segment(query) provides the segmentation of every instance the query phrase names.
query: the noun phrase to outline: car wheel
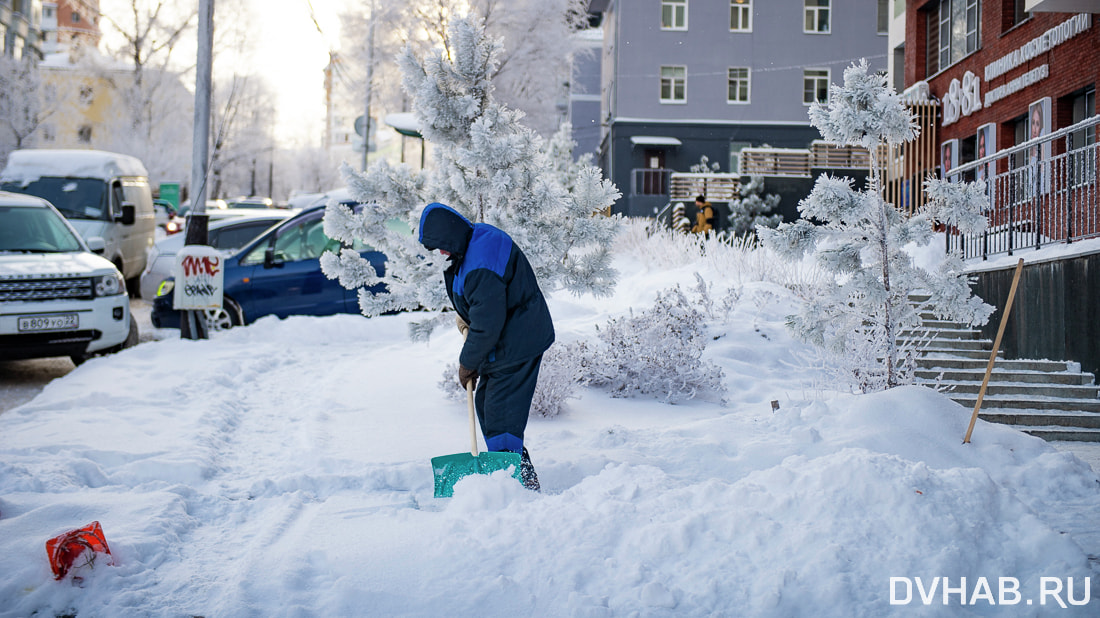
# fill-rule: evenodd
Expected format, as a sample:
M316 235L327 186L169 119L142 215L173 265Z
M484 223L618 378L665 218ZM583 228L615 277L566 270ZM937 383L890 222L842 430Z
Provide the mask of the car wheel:
M69 357L75 366L79 366L83 364L87 360L88 356L84 355L73 355Z
M138 344L140 335L137 321L131 313L130 320L129 332L125 341L121 345L121 349L125 349L133 347Z
M217 331L226 330L235 326L241 326L239 305L227 298L223 300L223 307L219 309L209 309L204 311L207 326L209 331Z

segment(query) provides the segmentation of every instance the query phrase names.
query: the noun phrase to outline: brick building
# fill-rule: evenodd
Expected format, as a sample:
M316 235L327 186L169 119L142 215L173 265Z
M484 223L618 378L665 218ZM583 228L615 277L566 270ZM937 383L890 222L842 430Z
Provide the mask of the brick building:
M1097 114L1095 88L1100 79L1100 14L1028 11L1024 9L1039 4L1022 0L906 0L904 79L906 86L925 80L932 95L943 103L939 136L939 165L956 166L1042 135L1046 135ZM1084 140L1095 141L1095 131L1083 136Z

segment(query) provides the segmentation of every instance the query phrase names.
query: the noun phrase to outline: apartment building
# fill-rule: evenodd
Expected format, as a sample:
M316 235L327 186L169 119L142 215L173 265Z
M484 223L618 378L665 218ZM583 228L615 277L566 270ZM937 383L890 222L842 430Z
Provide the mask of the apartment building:
M26 54L32 54L38 57L42 56L40 41L41 37L42 5L42 0L0 0L0 53L18 59L22 58Z
M826 99L829 83L841 81L844 68L865 57L874 69L886 71L887 33L892 6L889 0L643 0L592 0L590 11L602 14L601 103L599 162L606 175L613 179L624 195L615 210L631 216L650 216L667 201L664 172L686 172L704 156L720 165L720 172L741 173L740 151L746 147L806 148L820 136L807 120L809 104Z

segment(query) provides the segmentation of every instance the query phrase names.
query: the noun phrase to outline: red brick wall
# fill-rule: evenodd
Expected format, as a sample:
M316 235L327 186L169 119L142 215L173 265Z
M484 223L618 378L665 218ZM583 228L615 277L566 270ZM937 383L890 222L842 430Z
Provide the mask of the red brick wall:
M1096 87L1100 81L1100 14L1094 14L1091 27L1075 37L987 82L984 75L985 67L1071 17L1070 13L1033 13L1032 17L1006 32L1003 25L1011 23L1012 0L981 0L980 47L977 51L933 76L925 76L926 30L926 15L922 8L936 4L939 0L907 0L906 31L905 82L907 86L923 79L928 81L932 95L943 101L953 78L962 81L964 73L969 70L980 78L983 103L986 93L1043 64L1049 66L1049 76L966 116L961 116L955 123L939 129L938 140L963 139L973 137L978 127L989 122L998 122L998 150L1014 144L1012 121L1027 114L1029 104L1048 95L1052 100L1052 128L1056 129L1071 125L1072 112L1069 94L1089 86Z

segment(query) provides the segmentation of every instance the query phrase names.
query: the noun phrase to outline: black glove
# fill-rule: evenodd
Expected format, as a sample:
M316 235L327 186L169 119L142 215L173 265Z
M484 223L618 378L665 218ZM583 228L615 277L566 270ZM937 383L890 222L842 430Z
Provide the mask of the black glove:
M476 387L476 386L479 375L476 369L470 369L460 364L459 367L458 373L459 383L466 389L467 383L472 381L471 387Z

